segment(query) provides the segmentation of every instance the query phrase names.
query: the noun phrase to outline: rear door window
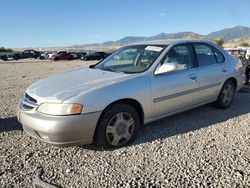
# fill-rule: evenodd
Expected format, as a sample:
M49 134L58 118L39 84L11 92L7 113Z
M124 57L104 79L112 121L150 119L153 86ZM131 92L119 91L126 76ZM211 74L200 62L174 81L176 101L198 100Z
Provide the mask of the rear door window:
M212 47L208 46L210 45L204 44L194 44L195 51L197 56L199 66L205 66L215 64L217 63L217 60L212 48Z

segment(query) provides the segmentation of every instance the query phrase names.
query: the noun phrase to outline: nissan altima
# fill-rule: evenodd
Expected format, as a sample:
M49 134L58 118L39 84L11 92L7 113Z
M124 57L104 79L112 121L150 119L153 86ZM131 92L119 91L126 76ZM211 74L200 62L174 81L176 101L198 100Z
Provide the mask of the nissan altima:
M162 40L158 41L143 42L122 47L105 59L90 67L62 73L40 80L28 87L18 106L17 116L25 131L31 136L44 142L58 146L80 145L94 143L98 146L104 148L121 147L131 142L140 132L140 126L168 116L212 102L218 107L224 109L230 106L234 98L235 92L244 85L245 73L242 64L222 49L211 42L199 40Z

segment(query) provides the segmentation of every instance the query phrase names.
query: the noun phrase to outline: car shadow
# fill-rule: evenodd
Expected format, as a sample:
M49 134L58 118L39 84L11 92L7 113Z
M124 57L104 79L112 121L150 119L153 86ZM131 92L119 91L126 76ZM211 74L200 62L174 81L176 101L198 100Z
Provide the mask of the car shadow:
M216 108L211 104L210 104L194 109L175 115L153 122L142 126L139 133L137 138L130 144L125 147L129 147L157 140L165 139L172 136L190 133L197 130L211 126L220 126L219 122L220 123L224 122L228 120L242 115L250 113L250 104L245 101L250 101L250 92L243 91L238 93L237 94L233 103L230 108L224 110ZM85 149L96 150L101 150L103 149L92 145L85 146L81 147Z
M8 117L10 118L0 119L0 133L3 132L8 132L18 130L23 130L23 129L20 123L18 122L17 117Z

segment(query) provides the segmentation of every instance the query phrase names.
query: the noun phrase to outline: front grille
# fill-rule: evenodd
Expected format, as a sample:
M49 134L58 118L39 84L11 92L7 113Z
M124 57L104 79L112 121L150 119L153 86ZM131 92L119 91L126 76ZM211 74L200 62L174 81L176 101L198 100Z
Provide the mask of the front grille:
M26 93L25 93L24 97L21 102L21 108L24 110L29 111L34 109L37 108L38 104L37 106L37 100L33 98Z
M25 98L29 101L33 103L37 104L37 100L33 98L26 93L25 94Z
M22 104L23 109L30 110L34 109L34 107L29 106L25 104Z

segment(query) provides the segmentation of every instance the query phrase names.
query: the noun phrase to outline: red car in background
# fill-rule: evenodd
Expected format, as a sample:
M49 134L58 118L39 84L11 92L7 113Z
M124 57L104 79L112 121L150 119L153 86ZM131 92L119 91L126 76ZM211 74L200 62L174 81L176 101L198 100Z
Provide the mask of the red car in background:
M65 51L61 51L51 57L50 60L54 61L63 60L73 60L74 58L74 56L69 53Z

